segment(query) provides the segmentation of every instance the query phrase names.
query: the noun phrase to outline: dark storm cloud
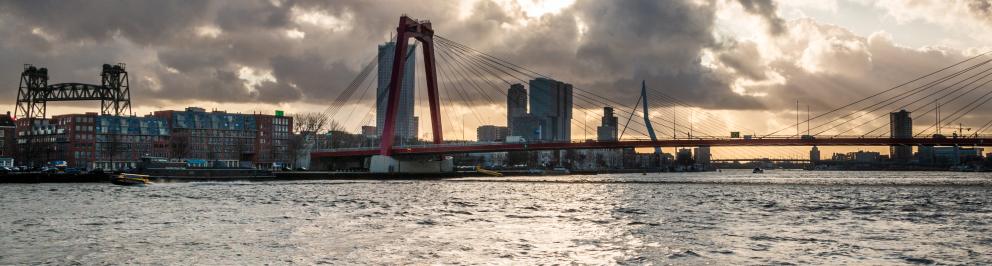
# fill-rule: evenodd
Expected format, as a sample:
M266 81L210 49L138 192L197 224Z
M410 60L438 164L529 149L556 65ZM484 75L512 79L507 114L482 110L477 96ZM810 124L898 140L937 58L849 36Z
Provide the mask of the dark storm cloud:
M708 106L722 105L727 108L752 108L759 106L751 99L733 94L723 78L698 66L701 49L716 47L712 32L713 4L696 5L680 1L629 1L619 5L614 2L585 1L555 14L548 14L515 31L507 30L523 12L517 8L506 10L489 1L481 1L472 7L472 15L461 20L455 19L459 2L410 3L399 1L200 1L196 2L140 1L107 1L76 2L46 1L17 1L0 3L0 31L19 38L4 41L1 57L6 61L45 64L59 71L60 82L89 82L101 63L128 62L136 103L166 101L206 100L224 102L284 102L303 101L320 102L332 99L351 82L361 67L374 53L374 47L385 40L401 13L432 20L439 34L575 84L593 91L629 87L638 79L648 79L660 86L671 87L674 95ZM345 29L328 29L323 26L294 21L293 12L313 12L345 20ZM275 81L268 80L249 86L238 76L244 67L259 73L270 73ZM0 78L6 84L15 84L18 64L2 66L8 75ZM291 39L285 33L290 30L299 30L305 33L304 39ZM577 17L582 19L589 29L581 38ZM766 11L769 6L757 4L758 10Z
M777 15L777 7L775 2L771 0L738 0L747 12L758 15L764 19L768 28L768 32L774 35L778 35L784 32L786 28L786 24L784 20Z
M738 95L731 90L726 79L700 65L701 56L704 49L721 49L712 35L715 9L714 5L699 5L678 1L628 1L623 5L615 5L602 1L588 1L577 5L585 21L592 21L585 39L578 47L577 56L589 73L611 73L617 82L597 83L601 90L623 89L636 91L642 78L669 94L697 105L713 108L740 109L760 108L761 104L751 97Z
M209 2L203 1L116 1L112 0L72 1L39 0L37 1L3 1L0 7L4 15L17 17L29 25L40 27L64 40L86 40L105 41L118 34L138 44L149 45L161 42L169 42L174 35L188 30L206 17Z
M667 1L606 1L580 0L573 6L519 23L525 12L518 7L503 7L486 0L478 1L468 17L458 17L461 1L267 1L123 1L98 0L81 2L41 1L0 1L0 62L0 84L15 87L22 63L34 63L52 68L53 81L96 83L101 63L127 62L135 104L175 104L195 100L241 103L329 102L345 89L366 62L375 58L375 46L387 40L401 14L431 20L439 35L575 85L583 90L610 97L617 102L634 102L642 79L652 86L693 105L723 109L754 109L790 106L775 99L739 95L730 88L739 80L766 81L780 75L787 81L750 86L748 92L773 94L786 93L818 99L830 99L829 91L837 89L850 99L862 94L858 87L878 87L908 74L884 72L892 68L917 70L918 66L932 65L925 62L885 62L882 56L894 58L913 53L882 45L869 45L867 50L850 50L844 45L828 45L813 56L821 66L852 70L847 73L814 73L798 64L807 48L782 48L789 57L766 63L755 42L733 40L733 36L715 36L716 7L724 2L679 0ZM775 2L767 0L730 0L725 3L740 4L748 14L761 17L768 25L767 33L788 39L791 26L778 17ZM261 80L247 86L239 74L246 68L258 75L270 74L273 80ZM450 77L453 86L476 91L476 86L462 77ZM454 103L489 103L489 99L451 96ZM976 14L988 14L988 1L973 1L971 7ZM478 84L488 90L506 89L507 85L497 78L490 78L496 84ZM703 66L703 57L709 53L719 67ZM317 21L299 21L299 12L318 16ZM2 90L0 96L13 103L14 90ZM290 38L289 32L303 32L303 38ZM503 76L507 81L527 83L512 76ZM844 39L863 43L867 40L840 36ZM499 102L497 93L486 91L493 98ZM837 32L822 30L822 36ZM860 70L868 74L854 75Z

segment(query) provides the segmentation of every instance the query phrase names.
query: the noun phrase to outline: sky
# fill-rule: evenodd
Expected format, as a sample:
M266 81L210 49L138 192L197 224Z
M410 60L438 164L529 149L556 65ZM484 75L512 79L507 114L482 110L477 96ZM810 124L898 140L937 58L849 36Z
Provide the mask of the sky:
M358 74L364 63L374 56L377 45L389 40L401 13L431 21L437 34L599 94L617 95L616 101L634 102L641 80L696 107L696 111L721 118L727 127L766 133L794 123L796 100L817 113L863 97L992 48L992 0L705 0L639 1L560 0L368 1L246 0L230 1L0 1L0 61L1 107L13 111L19 75L25 63L49 68L51 83L71 82L98 83L101 64L125 62L129 71L134 109L139 115L162 109L181 109L191 105L234 112L321 112ZM473 110L487 110L482 121L446 121L446 135L473 134L476 125L505 123L503 106L476 106ZM50 104L49 114L95 111L99 104L83 102ZM466 102L454 102L453 117L467 116ZM334 116L349 128L360 126L362 119ZM988 119L981 112L965 120L977 123ZM596 123L599 117L582 117L583 122ZM339 109L359 108L369 103L357 103ZM428 122L423 119L421 132L426 132Z

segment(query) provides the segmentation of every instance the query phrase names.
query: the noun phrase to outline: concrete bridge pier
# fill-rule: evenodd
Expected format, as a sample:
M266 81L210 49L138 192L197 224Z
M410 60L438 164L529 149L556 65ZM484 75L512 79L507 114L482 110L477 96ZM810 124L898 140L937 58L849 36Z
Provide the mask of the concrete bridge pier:
M399 157L379 155L375 155L370 158L369 171L371 173L437 173L449 173L454 171L453 159L449 156L443 156L439 158L434 156Z

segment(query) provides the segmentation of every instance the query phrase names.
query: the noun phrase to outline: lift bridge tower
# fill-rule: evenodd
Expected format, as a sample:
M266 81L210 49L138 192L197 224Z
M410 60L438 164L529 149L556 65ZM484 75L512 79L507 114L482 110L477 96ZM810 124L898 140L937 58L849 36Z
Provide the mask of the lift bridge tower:
M101 115L132 115L128 75L123 62L116 65L104 64L101 73L101 85L96 85L77 83L63 83L48 85L49 78L47 69L43 67L36 67L29 64L25 66L21 76L15 110L15 117L24 118L46 118L47 102L68 101L91 101L99 100L101 104Z

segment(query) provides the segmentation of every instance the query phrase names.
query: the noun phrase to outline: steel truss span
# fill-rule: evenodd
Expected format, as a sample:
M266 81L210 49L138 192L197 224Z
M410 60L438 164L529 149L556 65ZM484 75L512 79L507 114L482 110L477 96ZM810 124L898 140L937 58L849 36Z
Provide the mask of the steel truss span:
M115 65L104 64L101 73L101 85L77 83L70 83L48 84L48 73L45 67L37 68L28 64L22 73L18 92L17 105L15 109L15 116L26 118L42 118L46 116L48 102L69 101L101 101L101 114L122 115L131 115L131 106L128 76L125 68L123 63Z

